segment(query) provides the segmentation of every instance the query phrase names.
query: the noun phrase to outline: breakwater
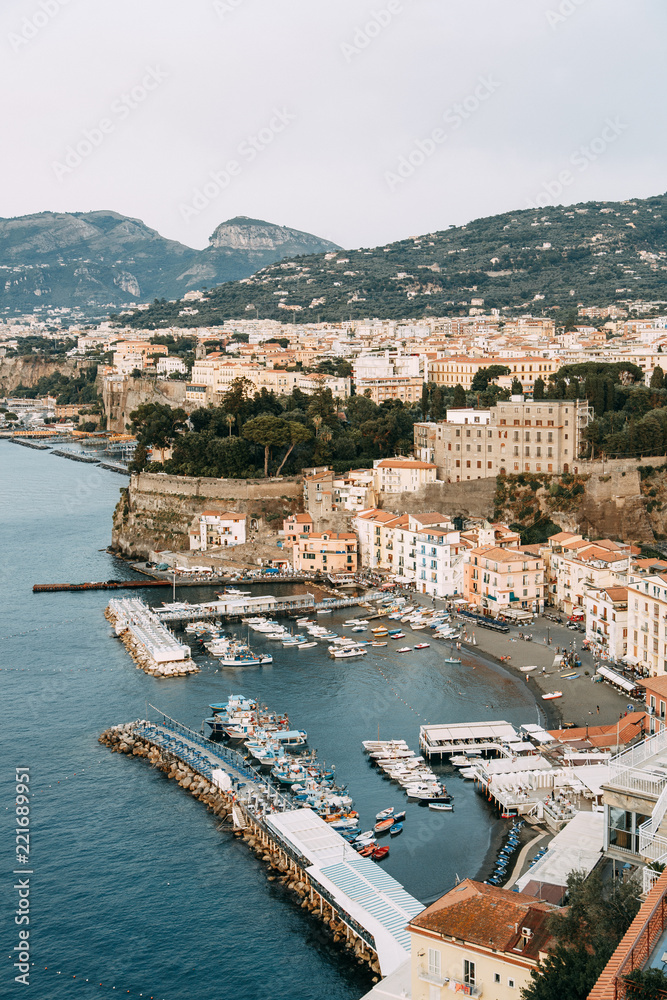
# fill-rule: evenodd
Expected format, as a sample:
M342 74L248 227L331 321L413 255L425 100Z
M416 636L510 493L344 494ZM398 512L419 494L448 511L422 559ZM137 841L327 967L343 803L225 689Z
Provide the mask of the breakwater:
M114 626L115 631L134 660L138 668L153 676L162 677L177 677L199 672L198 668L192 659L190 648L179 642L148 607L138 599L112 599L105 611L105 616Z
M15 444L35 450L50 450L50 446L47 445L20 439L16 438L8 438L7 440L11 443Z
M253 769L247 767L241 755L216 745L167 718L161 725L144 720L109 728L102 733L98 741L115 752L144 759L204 804L228 830L243 839L272 872L269 878L276 879L297 896L301 907L323 923L337 945L346 951L352 960L369 967L376 979L392 971L407 959L409 946L407 932L395 929L423 907L371 861L357 857L346 861L350 846L309 808L296 809ZM318 850L324 860L317 864Z
M61 450L57 450L53 449L52 454L57 456L66 458L75 461L90 464L98 464L98 459L94 457L72 452Z

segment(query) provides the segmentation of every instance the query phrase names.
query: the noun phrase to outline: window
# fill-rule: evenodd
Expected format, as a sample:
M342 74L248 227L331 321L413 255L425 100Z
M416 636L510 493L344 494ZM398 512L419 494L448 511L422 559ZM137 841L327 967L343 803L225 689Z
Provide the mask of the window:
M494 976L494 983L499 984L501 983L501 977L499 973L495 973Z
M441 955L439 951L430 947L428 950L428 972L429 976L433 976L435 978L441 978Z
M515 980L512 978L508 978L508 987L511 988L515 988Z
M465 985L476 986L475 963L466 959L464 962L464 981Z

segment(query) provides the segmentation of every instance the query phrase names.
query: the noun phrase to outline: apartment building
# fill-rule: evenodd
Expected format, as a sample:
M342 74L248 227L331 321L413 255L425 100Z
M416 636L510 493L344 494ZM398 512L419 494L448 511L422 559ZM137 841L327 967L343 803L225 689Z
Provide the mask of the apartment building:
M439 598L461 595L463 591L463 575L465 548L461 543L461 533L457 530L453 530L453 525L435 524L428 525L423 522L433 515L422 515L421 518L410 518L410 530L418 526L415 535L414 583L416 592Z
M445 1000L452 992L475 997L483 996L499 1000L517 1000L522 989L531 983L531 972L546 955L552 940L548 930L548 918L557 908L532 896L466 879L411 920L408 926L411 937L411 1000Z
M220 396L228 392L235 379L246 378L252 385L252 391L257 392L265 389L279 395L289 395L297 388L307 394L312 394L320 388L330 388L334 398L346 399L351 393L351 379L319 374L306 374L297 370L288 370L280 368L264 367L257 364L230 361L226 355L216 353L203 360L196 361L191 372L192 381L208 387L209 401L218 404Z
M377 406L388 400L398 400L407 404L420 403L424 382L423 376L410 377L406 375L381 378L365 378L357 380L355 384L357 394L368 396Z
M319 572L327 574L357 573L357 539L354 533L334 533L326 532L318 533L310 532L299 534L292 548L294 571Z
M627 661L636 667L647 677L655 677L667 674L667 572L639 577L632 575L627 587L628 597L628 648L626 657Z
M589 591L621 586L626 584L629 559L633 551L631 546L609 540L589 541L568 533L559 533L549 539L547 590L550 603L569 616L577 609L584 615L586 607L586 596Z
M246 518L244 514L228 512L204 511L194 519L189 532L190 549L204 552L213 547L224 547L244 544L246 540Z
M518 550L501 548L494 546L485 546L468 551L466 555L463 590L464 598L469 604L477 606L482 613L496 617L511 609L522 609L533 612L540 612L544 606L544 565L541 558Z
M586 638L602 655L613 661L623 660L627 652L628 620L628 592L626 587L607 587L600 589L591 588L585 593Z
M374 460L374 486L377 493L394 493L399 494L418 491L421 487L436 481L436 468L435 464L415 460L399 459Z
M511 375L499 377L498 384L511 386L513 379L517 378L521 383L523 392L532 396L534 382L539 378L546 382L561 366L560 360L554 358L534 357L507 358L495 355L480 357L464 356L440 357L428 362L428 381L450 389L459 384L467 391L471 390L474 377L480 369L502 364L510 369Z
M153 343L149 341L129 340L116 342L113 357L113 364L119 373L127 374L136 369L143 370L146 366L150 357L158 355L167 355L169 350L166 346Z
M181 358L164 356L158 359L156 368L158 374L164 374L168 375L176 373L183 374L187 373L187 367Z
M391 527L398 519L396 514L375 508L361 512L354 517L353 526L359 540L359 553L361 566L366 569L378 570L387 566L386 554L391 551L393 563L393 550L387 550L387 542L393 542L393 531Z
M585 446L583 432L592 419L592 411L587 401L557 401L547 400L535 402L516 396L487 410L460 409L447 411L447 419L434 425L427 423L415 424L414 443L420 457L424 455L424 447L432 453L439 478L449 483L525 472L560 474L577 471L580 457Z

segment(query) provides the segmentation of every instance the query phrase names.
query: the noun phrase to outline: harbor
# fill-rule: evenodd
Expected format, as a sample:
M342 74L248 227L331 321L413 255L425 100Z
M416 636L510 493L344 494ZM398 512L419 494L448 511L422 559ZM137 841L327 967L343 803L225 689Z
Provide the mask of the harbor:
M105 730L99 741L117 752L143 758L201 801L245 841L270 868L282 874L286 885L301 898L301 905L325 924L337 945L350 951L354 958L368 965L375 977L391 975L409 959L410 943L406 923L424 908L420 902L406 892L402 885L379 869L375 862L356 853L345 838L311 808L285 797L247 763L240 753L221 747L164 715L160 723L143 720Z

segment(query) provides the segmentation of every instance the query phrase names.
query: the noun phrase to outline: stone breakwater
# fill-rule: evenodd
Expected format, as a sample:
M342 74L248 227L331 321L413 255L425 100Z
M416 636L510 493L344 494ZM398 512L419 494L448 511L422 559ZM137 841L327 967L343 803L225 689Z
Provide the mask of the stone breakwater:
M153 658L144 645L135 639L127 626L119 635L119 637L138 668L152 676L159 677L180 677L199 672L199 668L191 658L176 661L158 662ZM116 616L108 606L104 613L108 621L115 626L117 621Z
M269 881L278 881L300 900L299 906L321 921L335 943L360 965L365 965L372 971L374 983L380 979L380 966L376 952L344 922L329 901L323 898L311 883L308 874L277 845L265 828L244 809L233 792L226 792L168 751L156 746L135 732L135 722L107 728L97 740L115 752L144 759L205 805L221 822L220 829L226 823L235 836L244 840L247 845L270 870Z

